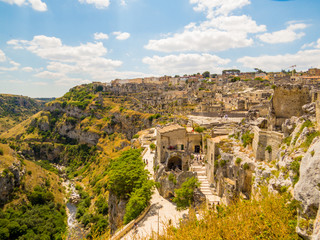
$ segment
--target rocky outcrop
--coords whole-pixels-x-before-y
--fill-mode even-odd
[[[25,169],[22,166],[21,162],[16,160],[12,163],[12,165],[5,169],[0,172],[0,205],[2,205],[6,203],[10,198],[10,197],[14,190],[14,188],[19,186],[22,178],[25,173]]]
[[[320,159],[320,139],[315,139],[313,144],[308,150],[306,154],[302,159],[300,166],[300,177],[298,182],[294,188],[294,195],[295,199],[301,202],[301,210],[299,213],[297,232],[306,239],[310,239],[313,228],[312,221],[316,218],[319,207],[320,199]],[[319,230],[319,222],[315,221],[316,231],[315,236]]]
[[[121,226],[123,225],[123,218],[125,214],[125,210],[128,200],[119,198],[113,193],[111,191],[109,194],[109,199],[108,203],[109,207],[109,225],[111,232],[111,234],[114,234],[117,229]]]
[[[165,171],[165,167],[161,166],[156,177],[156,181],[160,183],[158,188],[159,192],[160,195],[168,199],[174,197],[174,190],[180,188],[182,184],[183,183],[189,178],[197,176],[195,174],[195,173],[188,171],[182,171],[176,172],[178,171]]]

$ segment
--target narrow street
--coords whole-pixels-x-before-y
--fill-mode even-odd
[[[155,189],[154,193],[151,200],[151,207],[149,211],[146,215],[138,224],[136,230],[132,230],[125,236],[121,239],[129,240],[136,239],[145,238],[153,234],[163,234],[165,229],[166,224],[170,221],[173,225],[177,225],[179,223],[179,219],[183,217],[184,214],[187,214],[188,210],[181,211],[177,211],[175,205],[161,196],[160,195],[157,189]],[[154,172],[153,167],[153,161],[154,153],[150,150],[149,146],[145,146],[149,148],[148,149],[143,158],[143,159],[148,161],[148,165],[145,167],[148,169],[152,177]]]

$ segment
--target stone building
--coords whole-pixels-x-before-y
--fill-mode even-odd
[[[303,114],[302,106],[311,102],[310,88],[299,85],[294,85],[288,84],[286,85],[280,85],[275,88],[273,97],[271,103],[271,107],[269,116],[268,120],[269,126],[269,130],[280,130],[282,125],[285,121],[293,116],[301,117]]]
[[[200,153],[202,146],[202,133],[189,132],[183,127],[177,124],[173,124],[157,129],[157,153],[156,166],[160,163],[164,165],[166,170],[174,170],[179,169],[183,171],[187,171],[189,167],[191,153]]]

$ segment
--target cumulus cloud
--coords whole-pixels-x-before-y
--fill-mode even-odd
[[[308,27],[306,26],[308,25],[301,23],[293,23],[295,24],[291,24],[285,29],[271,33],[266,33],[258,36],[259,39],[264,42],[272,44],[281,43],[293,42],[294,41],[301,38],[301,37],[305,36],[305,33],[301,32],[297,32],[298,30],[302,30]]]
[[[215,55],[207,54],[181,54],[177,55],[170,55],[162,57],[158,56],[148,57],[143,58],[143,63],[148,64],[150,68],[159,74],[172,74],[191,73],[208,70],[213,71],[221,70],[221,67],[229,63],[231,59],[224,59],[219,57]]]
[[[120,0],[120,5],[124,6],[128,5],[127,4],[125,0]]]
[[[31,72],[35,70],[31,67],[23,67],[21,70],[25,72]]]
[[[194,8],[195,11],[203,11],[207,12],[207,17],[210,18],[214,17],[215,15],[219,15],[219,14],[223,15],[227,15],[231,12],[235,10],[243,7],[250,4],[250,0],[190,0],[191,5],[192,4],[197,4]]]
[[[211,20],[205,21],[198,25],[192,23],[187,25],[182,33],[177,33],[171,36],[158,40],[150,40],[145,47],[146,49],[165,52],[190,51],[222,51],[234,48],[246,47],[253,44],[253,39],[248,37],[248,33],[254,33],[266,31],[266,25],[258,25],[251,17],[244,15],[241,16],[220,16]]]
[[[109,71],[113,71],[122,65],[121,61],[106,58],[107,50],[101,42],[81,44],[77,46],[72,46],[64,45],[59,38],[40,35],[34,37],[31,41],[14,39],[7,42],[10,45],[15,49],[23,49],[33,53],[39,57],[48,61],[48,64],[45,70],[37,73],[33,76],[44,79],[52,79],[58,84],[63,84],[64,81],[66,85],[84,83],[89,81],[88,79],[96,81],[103,81],[107,79]]]
[[[8,3],[12,5],[15,4],[19,6],[26,5],[31,5],[32,8],[37,11],[47,11],[47,7],[46,3],[45,3],[40,0],[0,0],[0,1]]]
[[[94,39],[97,40],[107,40],[109,37],[107,34],[103,33],[94,33]]]
[[[294,54],[272,55],[265,55],[256,57],[246,56],[238,59],[237,62],[241,63],[244,67],[251,68],[258,68],[262,69],[266,71],[278,71],[292,65],[297,65],[298,69],[302,70],[312,67],[310,66],[316,67],[320,67],[319,63],[320,61],[320,49],[312,49],[308,50],[304,50],[300,51]],[[318,66],[314,65],[318,62]]]
[[[98,9],[103,9],[107,8],[110,4],[110,1],[108,0],[79,0],[80,3],[92,4]]]
[[[47,11],[47,5],[43,2],[40,0],[29,0],[29,2],[34,10],[41,11]]]
[[[113,32],[113,35],[115,35],[117,40],[125,40],[129,38],[130,37],[130,33],[124,32]]]
[[[202,51],[206,52],[211,51],[222,51],[235,48],[247,47],[252,45],[254,42],[249,34],[257,33],[266,31],[266,25],[258,25],[250,16],[244,15],[239,16],[229,15],[231,12],[244,6],[251,3],[249,0],[190,0],[191,3],[196,4],[195,10],[199,11],[203,11],[207,13],[207,20],[200,23],[201,24],[191,23],[186,25],[183,31],[163,38],[158,40],[149,40],[148,44],[145,47],[146,49],[164,52],[191,51]]]
[[[5,62],[6,61],[6,57],[5,53],[1,50],[0,51],[0,62]]]
[[[63,45],[59,38],[52,37],[48,37],[43,35],[39,35],[34,37],[32,41],[20,40],[11,40],[7,42],[10,45],[17,49],[25,49],[37,55],[42,58],[55,61],[70,62],[77,62],[82,60],[86,60],[88,61],[96,57],[100,57],[106,54],[107,50],[101,42],[81,44],[80,46],[71,46]]]

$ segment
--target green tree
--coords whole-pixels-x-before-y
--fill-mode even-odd
[[[210,76],[210,72],[208,71],[206,71],[201,75],[205,78],[209,78]]]
[[[181,186],[181,188],[175,190],[175,195],[177,195],[173,198],[173,202],[177,204],[177,208],[178,210],[185,209],[191,205],[194,201],[194,192],[195,188],[200,186],[200,184],[196,178],[194,177],[190,177],[192,178],[188,178]]]

